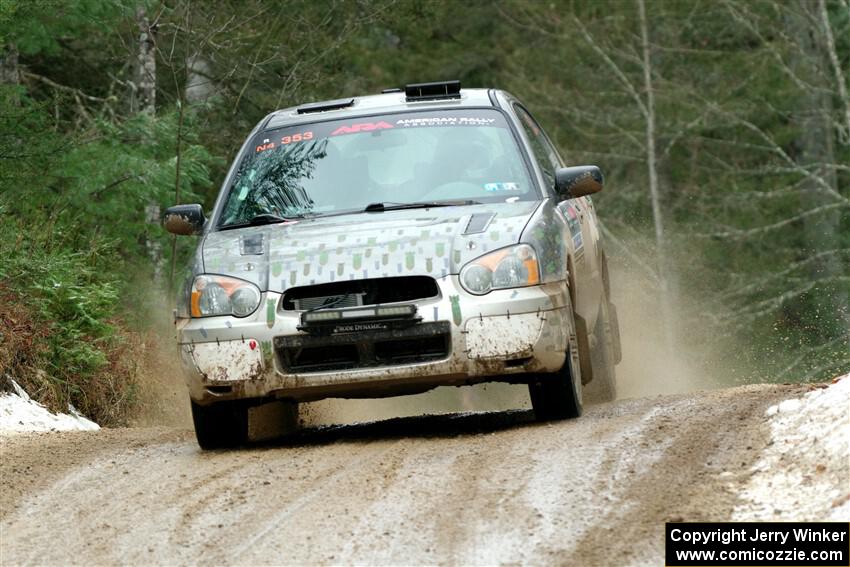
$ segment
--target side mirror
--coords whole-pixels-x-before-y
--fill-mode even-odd
[[[206,222],[206,218],[204,214],[202,206],[198,204],[189,204],[185,205],[178,205],[168,208],[163,215],[163,226],[167,231],[177,235],[195,235],[201,233]]]
[[[568,199],[580,197],[592,194],[601,191],[603,187],[603,176],[601,170],[596,166],[588,165],[563,168],[558,168],[555,172],[555,187],[558,194],[562,199]]]

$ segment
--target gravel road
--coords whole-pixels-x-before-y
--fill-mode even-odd
[[[201,453],[190,431],[171,429],[132,429],[91,432],[1,436],[0,555],[1,564],[303,564],[307,563],[408,564],[663,564],[663,533],[665,520],[723,521],[744,504],[739,494],[751,475],[750,469],[771,441],[766,408],[807,391],[805,386],[759,386],[629,400],[592,406],[577,420],[545,424],[533,423],[528,411],[402,418],[349,426],[313,428],[291,441],[227,452]]]

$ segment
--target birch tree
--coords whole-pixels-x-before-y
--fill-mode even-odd
[[[662,172],[661,163],[664,158],[658,150],[662,136],[659,132],[656,83],[659,70],[654,67],[651,25],[644,0],[636,0],[624,28],[610,29],[603,18],[586,21],[582,14],[565,10],[553,19],[520,3],[511,11],[503,12],[508,20],[519,27],[539,33],[570,48],[581,47],[586,55],[581,68],[569,72],[594,78],[582,83],[590,96],[602,94],[602,100],[596,96],[596,107],[580,107],[576,98],[563,96],[558,86],[542,85],[535,89],[535,94],[546,101],[546,108],[577,124],[584,123],[597,134],[602,130],[613,140],[602,153],[586,146],[577,151],[567,147],[568,161],[582,160],[574,154],[585,154],[594,161],[601,160],[610,165],[612,161],[618,166],[630,170],[641,163],[644,183],[629,184],[635,198],[648,204],[654,242],[654,259],[645,263],[658,287],[658,298],[667,349],[674,349],[675,296],[674,276],[670,260],[669,234],[665,222],[665,193],[662,181],[670,182]],[[606,98],[615,98],[624,105],[614,111],[602,101]],[[522,89],[527,90],[541,83],[521,74],[524,82]],[[641,256],[626,248],[626,253],[633,258]],[[664,124],[666,130],[672,130],[672,124]],[[616,184],[618,192],[625,188]]]
[[[135,14],[136,38],[132,64],[133,78],[129,83],[130,89],[130,114],[143,113],[152,118],[156,115],[156,52],[154,31],[146,9],[143,5],[138,5]],[[154,281],[159,283],[162,277],[163,259],[162,243],[156,238],[150,235],[145,235],[145,246],[153,268]],[[158,230],[160,219],[160,205],[152,199],[145,208],[145,222],[151,231]]]
[[[813,209],[835,205],[850,205],[838,187],[836,171],[835,138],[850,143],[845,129],[850,123],[841,121],[840,114],[850,121],[846,87],[841,67],[838,62],[824,0],[820,0],[816,6],[805,0],[800,0],[790,9],[787,20],[790,35],[795,38],[798,48],[793,51],[790,66],[799,77],[803,77],[811,87],[800,91],[797,114],[799,163],[814,174],[801,182],[801,201]],[[843,328],[843,334],[850,337],[850,295],[836,292],[842,287],[831,285],[848,272],[840,254],[826,254],[810,264],[808,269],[811,280],[823,280],[832,291],[815,309],[825,308],[825,316],[833,315]],[[808,254],[813,255],[823,251],[840,250],[842,243],[839,234],[841,226],[840,215],[847,214],[848,206],[840,206],[803,219]],[[833,98],[845,106],[845,112],[837,114],[833,107]]]
[[[0,54],[0,84],[9,85],[15,85],[19,84],[20,80],[18,64],[18,52],[15,43],[8,43]]]
[[[137,29],[133,67],[133,79],[130,85],[130,113],[145,112],[154,115],[156,107],[156,60],[154,32],[145,6],[140,6],[136,9],[135,18],[135,24]]]
[[[655,238],[662,312],[668,350],[674,349],[674,323],[667,253],[667,246],[658,176],[656,146],[656,115],[649,27],[644,0],[636,0],[638,12],[641,42],[644,100],[637,99],[645,122],[645,138],[647,175]]]

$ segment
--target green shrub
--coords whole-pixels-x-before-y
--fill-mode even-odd
[[[130,347],[134,342],[134,337],[123,329],[116,315],[120,312],[119,273],[114,268],[121,265],[110,242],[92,241],[89,250],[75,251],[50,244],[50,235],[41,234],[35,239],[0,211],[0,310],[4,330],[0,343],[0,373],[13,377],[36,399],[46,404],[53,410],[66,411],[68,402],[103,426],[124,423],[135,398],[135,354]]]

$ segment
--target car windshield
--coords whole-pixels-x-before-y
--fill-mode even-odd
[[[384,115],[378,117],[354,118],[301,125],[263,132],[256,136],[239,165],[228,193],[218,225],[222,227],[245,224],[265,214],[284,218],[361,211],[371,204],[381,203],[388,205],[450,201],[499,202],[536,199],[537,195],[507,121],[499,111],[482,109],[464,110],[459,109]]]

